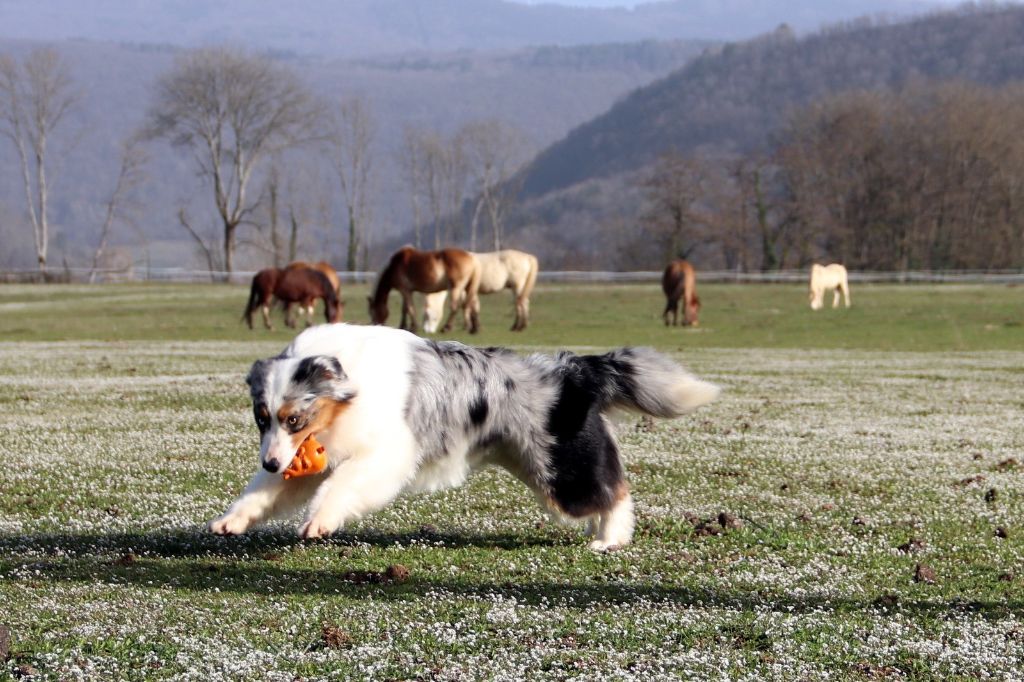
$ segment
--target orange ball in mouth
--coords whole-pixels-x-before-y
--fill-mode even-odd
[[[310,435],[302,442],[291,463],[283,472],[283,477],[286,481],[291,478],[316,474],[321,472],[327,467],[327,457],[325,448],[316,440],[314,436]]]

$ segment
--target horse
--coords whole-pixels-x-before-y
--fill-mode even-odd
[[[252,330],[252,314],[258,307],[262,311],[265,327],[272,330],[269,314],[271,300],[275,298],[285,307],[286,325],[294,328],[295,322],[290,313],[291,304],[297,303],[307,311],[307,326],[312,325],[312,312],[316,298],[323,298],[325,305],[325,318],[328,323],[340,321],[341,315],[341,306],[332,283],[322,272],[304,267],[297,267],[289,269],[267,268],[257,272],[252,281],[248,303],[242,316]]]
[[[479,329],[479,306],[477,297],[480,280],[480,268],[477,259],[470,253],[460,249],[448,248],[436,251],[421,251],[406,245],[394,253],[378,278],[374,293],[369,299],[369,311],[372,324],[383,324],[388,318],[388,297],[392,289],[397,289],[403,298],[401,328],[415,332],[417,328],[416,313],[413,301],[413,292],[431,293],[445,291],[450,295],[450,311],[443,331],[450,331],[454,316],[460,304],[468,306],[470,311],[469,331],[475,334]]]
[[[304,261],[293,261],[286,266],[284,270],[305,267],[320,271],[326,276],[332,285],[337,295],[340,297],[340,279],[335,268],[325,261],[320,261],[316,263],[311,263]]]
[[[666,327],[670,325],[669,316],[673,325],[678,325],[678,307],[681,299],[683,303],[683,325],[694,326],[699,326],[698,314],[701,304],[696,292],[696,277],[694,268],[687,260],[677,259],[670,262],[665,268],[662,279],[662,288],[667,300],[666,307],[663,316]]]
[[[341,301],[340,279],[335,269],[330,264],[325,261],[320,261],[314,264],[304,261],[293,261],[283,268],[285,271],[294,269],[307,268],[322,272],[328,279],[332,286],[339,301],[339,305],[343,310],[343,304]],[[285,310],[286,320],[291,318],[291,304],[285,304]],[[314,311],[311,306],[306,313],[308,319],[311,319]],[[303,314],[303,309],[300,307],[299,314]]]
[[[511,331],[522,331],[528,325],[529,309],[529,298],[535,285],[539,267],[537,258],[531,254],[515,250],[507,249],[502,251],[473,254],[477,260],[481,271],[478,294],[488,294],[508,289],[512,289],[515,308],[515,318]],[[446,292],[442,291],[425,295],[424,318],[424,331],[431,333],[436,332],[440,323]],[[463,306],[464,316],[468,327],[468,320],[472,312],[468,306]]]
[[[823,299],[827,291],[832,290],[834,294],[832,308],[838,307],[840,293],[842,293],[846,308],[850,307],[850,300],[847,271],[843,265],[834,263],[826,266],[818,264],[813,264],[810,273],[809,297],[811,310],[820,310],[823,306]]]
[[[258,307],[261,311],[266,329],[272,329],[269,313],[275,287],[283,272],[280,268],[272,267],[258,271],[253,277],[250,290],[250,294],[246,308],[243,314],[243,319],[247,322],[249,329],[253,329],[252,314]]]

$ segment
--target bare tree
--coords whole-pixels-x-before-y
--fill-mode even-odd
[[[477,250],[477,225],[482,209],[486,210],[491,223],[494,249],[502,249],[502,236],[504,219],[518,192],[518,183],[512,182],[513,175],[523,161],[524,138],[519,131],[496,119],[466,123],[458,134],[465,153],[474,188],[478,195],[470,228],[470,250]]]
[[[346,214],[348,238],[346,270],[357,271],[359,252],[365,244],[366,231],[370,221],[369,187],[371,182],[372,160],[370,149],[375,132],[375,126],[369,107],[359,97],[342,101],[333,118],[331,134],[329,140],[330,156],[337,175],[346,207]]]
[[[701,193],[704,171],[698,159],[674,153],[668,153],[661,156],[655,163],[652,170],[642,183],[647,195],[647,209],[645,213],[646,230],[662,243],[663,260],[679,257],[686,258],[695,249],[702,237],[699,233],[700,219],[697,213],[696,202]]]
[[[329,210],[326,199],[328,192],[320,174],[321,166],[312,156],[286,153],[276,153],[271,156],[263,187],[263,196],[259,202],[261,209],[259,231],[253,233],[253,238],[245,241],[239,240],[239,246],[249,246],[270,256],[271,261],[276,268],[299,259],[300,237],[306,234],[314,220],[322,224],[328,224]],[[318,252],[307,257],[313,260],[324,259],[328,239],[316,239]]]
[[[41,272],[46,271],[50,234],[48,210],[49,194],[47,171],[49,144],[53,133],[73,108],[77,101],[69,66],[54,50],[38,49],[30,53],[20,66],[12,57],[0,54],[0,133],[14,144],[18,153],[28,214],[33,231],[37,263]]]
[[[425,190],[426,182],[424,176],[425,169],[422,132],[407,125],[403,130],[403,141],[399,160],[405,180],[409,188],[414,235],[414,244],[417,249],[422,247],[421,224],[422,220],[422,201]]]
[[[148,135],[153,138],[166,138],[174,145],[191,153],[199,175],[212,183],[214,204],[223,230],[223,266],[229,278],[232,271],[237,229],[249,220],[259,201],[249,196],[249,185],[261,161],[271,153],[313,139],[322,109],[295,74],[266,58],[224,49],[201,49],[184,54],[158,82],[156,96],[148,114]]]
[[[457,134],[449,138],[434,130],[411,128],[406,128],[403,149],[404,156],[403,163],[407,180],[410,184],[416,230],[417,246],[420,240],[419,215],[420,200],[425,201],[433,231],[435,249],[440,249],[443,243],[449,243],[458,236],[456,232],[462,216],[462,205],[465,199],[467,167],[462,137]]]
[[[122,144],[120,168],[114,187],[105,204],[105,215],[96,249],[94,250],[92,265],[89,275],[89,281],[94,282],[101,262],[107,250],[109,239],[115,223],[120,217],[123,205],[130,195],[144,179],[144,167],[146,160],[146,155],[141,145],[141,140],[138,135],[130,135]]]

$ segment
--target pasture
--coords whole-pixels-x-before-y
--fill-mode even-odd
[[[651,285],[539,285],[532,299],[530,328],[514,335],[510,294],[483,297],[482,333],[450,337],[535,351],[566,347],[588,352],[626,344],[660,347],[726,390],[716,403],[675,423],[623,418],[617,428],[637,505],[635,544],[603,555],[587,550],[579,529],[549,523],[524,487],[500,471],[481,472],[460,490],[407,498],[323,541],[300,542],[290,521],[236,539],[210,536],[202,527],[232,501],[256,466],[256,437],[243,378],[252,360],[279,352],[293,331],[248,330],[240,319],[248,288],[210,285],[0,286],[0,621],[12,638],[0,637],[0,678],[243,680],[708,679],[1022,679],[1024,656],[1024,290],[1005,286],[852,286],[852,309],[810,311],[804,286],[699,285],[703,306],[699,329],[665,328],[660,320],[665,298]],[[345,286],[345,321],[366,322],[366,287]],[[390,322],[399,319],[393,295]]]

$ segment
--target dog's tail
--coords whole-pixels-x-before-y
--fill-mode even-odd
[[[578,360],[585,366],[583,382],[590,383],[600,396],[603,409],[622,408],[664,418],[678,417],[712,401],[720,394],[720,388],[714,384],[698,379],[670,358],[650,348],[638,347],[620,349],[601,355],[579,356]]]

